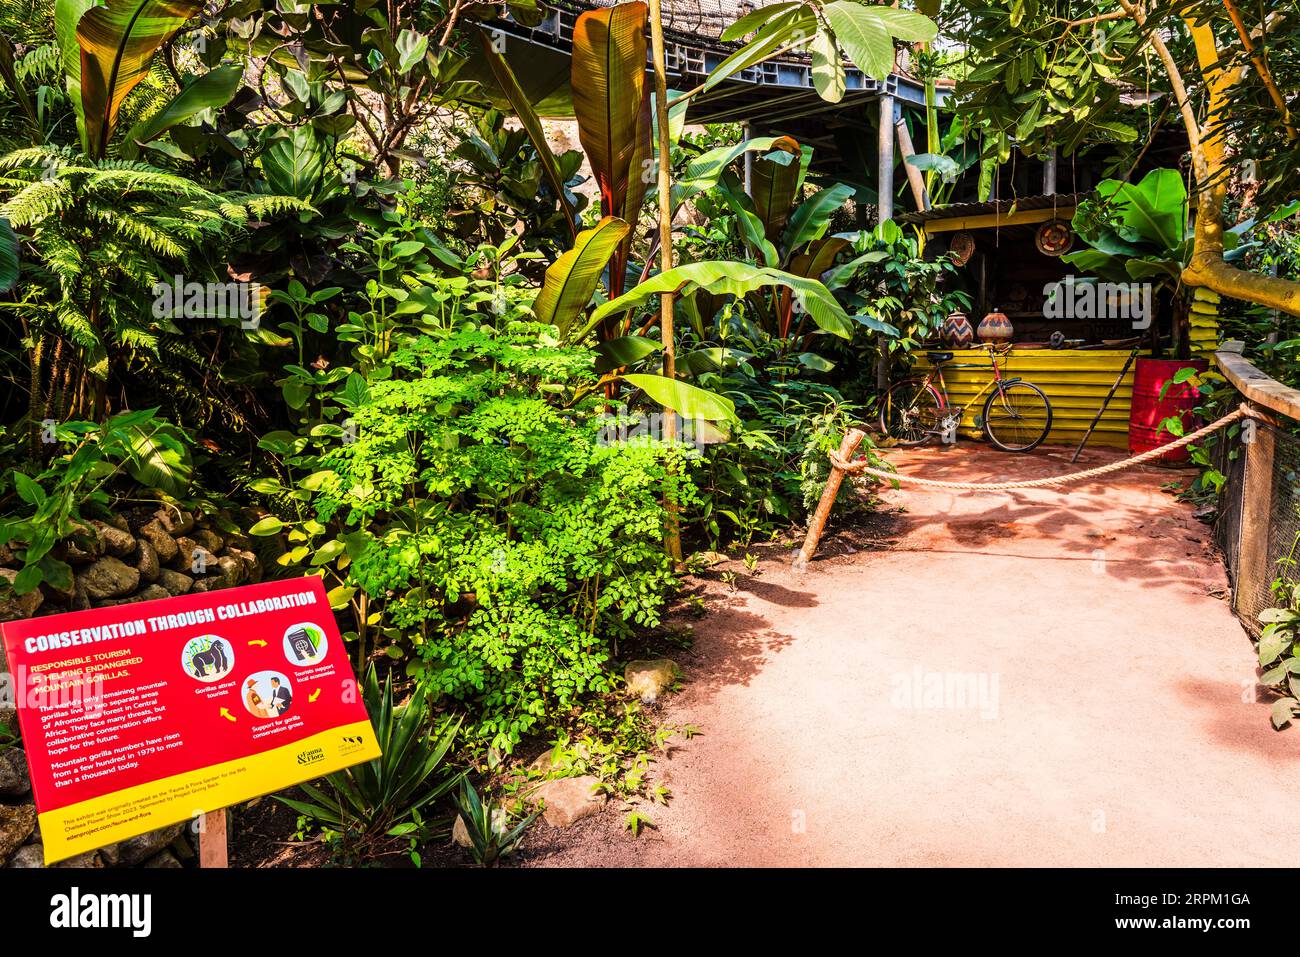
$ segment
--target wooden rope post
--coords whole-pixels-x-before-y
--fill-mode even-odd
[[[204,868],[218,868],[223,869],[228,867],[227,811],[223,808],[214,811],[203,813],[202,824],[199,834],[199,867]]]
[[[1267,428],[1255,428],[1245,451],[1241,512],[1238,525],[1238,552],[1234,580],[1234,610],[1240,615],[1253,621],[1260,611],[1273,605],[1268,586],[1275,572],[1268,539],[1274,502],[1276,440],[1273,431]],[[1272,425],[1280,425],[1283,417],[1300,422],[1300,391],[1272,379],[1240,354],[1240,346],[1235,351],[1225,345],[1214,356],[1215,366],[1252,406],[1258,418]],[[1243,588],[1242,583],[1250,583],[1251,588]]]
[[[816,550],[845,475],[844,469],[833,464],[831,470],[816,509],[809,521],[808,530],[803,545],[794,558],[792,566],[796,572],[804,571]],[[858,429],[850,429],[843,438],[838,450],[838,459],[843,462],[849,462],[865,437],[865,433]]]
[[[1250,440],[1245,447],[1241,509],[1238,525],[1238,559],[1235,580],[1234,611],[1253,622],[1261,611],[1272,605],[1269,583],[1273,577],[1270,543],[1271,520],[1274,500],[1276,442],[1274,430],[1265,427],[1250,429]],[[1276,426],[1278,420],[1272,415],[1256,412],[1263,421]]]

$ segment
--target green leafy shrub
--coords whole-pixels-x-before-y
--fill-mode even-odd
[[[26,594],[45,581],[62,590],[72,586],[72,569],[51,551],[64,540],[94,537],[82,518],[109,517],[117,498],[111,490],[114,481],[126,476],[140,485],[174,496],[185,492],[192,476],[192,464],[188,440],[178,428],[156,416],[157,408],[121,413],[100,424],[81,421],[47,425],[42,436],[61,451],[33,475],[15,468],[6,477],[5,514],[0,519],[0,544],[12,548],[24,564],[13,584],[16,594]]]
[[[751,351],[730,350],[722,372],[702,376],[700,382],[734,400],[739,421],[726,442],[707,446],[693,474],[700,490],[701,506],[688,517],[688,527],[712,549],[748,544],[802,522],[817,503],[829,472],[827,453],[838,447],[846,431],[859,421],[859,408],[845,399],[836,388],[819,380],[807,365],[816,355],[782,356],[777,343],[758,335],[745,343]],[[836,517],[843,518],[870,506],[851,481],[842,486],[836,505]],[[874,455],[869,438],[861,447],[861,454]]]
[[[391,355],[391,378],[375,380],[352,412],[356,437],[323,454],[309,485],[315,490],[316,526],[340,529],[336,554],[347,547],[349,584],[382,603],[386,634],[397,657],[409,641],[417,655],[408,667],[434,695],[474,705],[466,729],[470,735],[508,751],[526,734],[579,703],[583,695],[611,688],[605,665],[613,642],[639,626],[655,626],[676,578],[662,546],[666,516],[660,497],[666,484],[684,507],[693,502],[691,487],[674,466],[679,452],[654,443],[614,445],[603,441],[591,353],[555,345],[546,326],[512,322],[502,331],[472,326],[414,339]]]
[[[1296,564],[1296,552],[1300,542],[1299,537],[1281,563],[1285,573],[1272,582],[1271,589],[1279,607],[1264,610],[1258,617],[1263,626],[1258,645],[1258,660],[1263,671],[1259,681],[1278,695],[1272,706],[1271,718],[1274,728],[1280,730],[1300,715],[1300,585],[1292,577]]]

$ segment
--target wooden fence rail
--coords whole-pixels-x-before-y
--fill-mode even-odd
[[[1270,535],[1277,492],[1277,434],[1269,428],[1250,428],[1246,422],[1245,460],[1243,466],[1241,510],[1238,526],[1237,568],[1232,569],[1234,585],[1233,608],[1242,617],[1253,619],[1265,601],[1267,585],[1274,576],[1273,559],[1270,553]],[[1264,420],[1281,426],[1283,417],[1300,423],[1300,392],[1269,377],[1236,351],[1222,350],[1214,355],[1215,366]]]

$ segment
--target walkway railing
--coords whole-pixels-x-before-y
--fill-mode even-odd
[[[1300,418],[1300,391],[1273,380],[1236,352],[1222,351],[1215,354],[1215,365],[1259,417],[1243,420],[1235,437],[1224,436],[1214,449],[1218,469],[1227,477],[1215,526],[1215,541],[1224,554],[1232,588],[1232,606],[1248,629],[1259,634],[1259,613],[1276,605],[1270,586],[1277,578],[1300,579],[1300,568],[1294,564],[1300,556],[1300,440],[1294,433]]]

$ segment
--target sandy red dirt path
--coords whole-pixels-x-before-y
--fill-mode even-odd
[[[1177,474],[1142,468],[1063,495],[1050,489],[1005,493],[948,493],[911,489],[883,493],[887,503],[906,507],[879,546],[844,554],[844,536],[834,537],[803,577],[773,560],[752,577],[737,563],[736,591],[713,582],[709,615],[696,623],[694,657],[684,657],[686,688],[665,705],[665,721],[703,730],[659,765],[674,794],[670,807],[646,809],[659,828],[635,840],[623,830],[619,809],[537,841],[531,863],[543,865],[1290,865],[1295,851],[1266,827],[1268,813],[1294,808],[1300,768],[1300,731],[1272,732],[1266,703],[1254,701],[1255,663],[1251,644],[1223,599],[1225,576],[1208,543],[1209,529],[1159,487]],[[967,442],[956,447],[890,453],[900,471],[956,480],[989,481],[1063,473],[1116,458],[1111,451],[1088,451],[1074,468],[1061,448],[1014,457]],[[934,698],[934,682],[969,675],[972,700]]]

